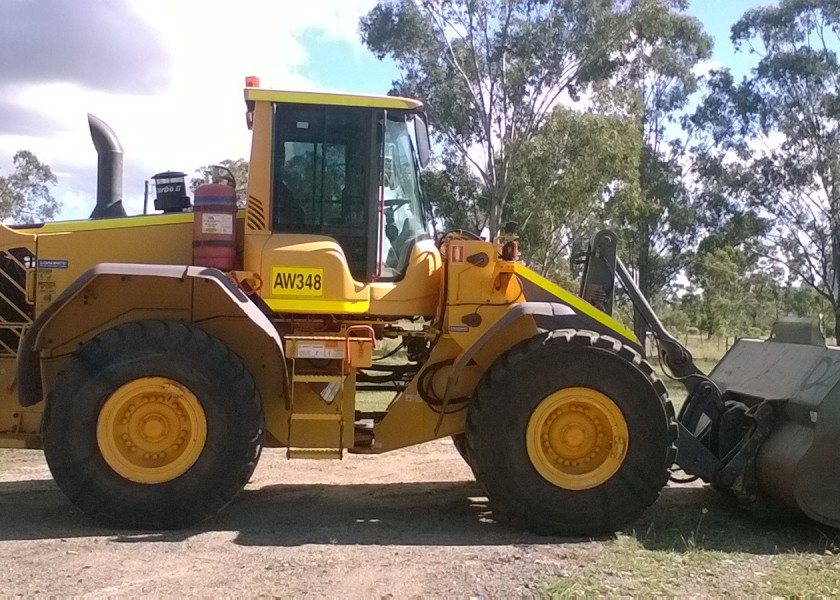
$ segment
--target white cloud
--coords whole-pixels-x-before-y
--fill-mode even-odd
[[[719,70],[725,68],[726,66],[723,62],[716,60],[711,59],[700,61],[693,67],[692,72],[699,77],[704,77],[714,70]]]
[[[0,133],[0,170],[6,172],[16,149],[28,148],[54,169],[60,180],[56,196],[65,202],[61,218],[85,218],[94,205],[96,158],[87,125],[86,113],[92,113],[104,120],[117,134],[125,151],[124,203],[135,212],[142,210],[143,180],[158,171],[181,170],[191,173],[195,168],[227,158],[249,157],[250,133],[245,126],[243,92],[245,75],[259,75],[263,86],[290,89],[316,89],[316,84],[300,73],[307,63],[307,49],[298,41],[303,31],[312,30],[361,48],[357,31],[359,17],[372,8],[375,0],[325,0],[291,1],[241,0],[234,4],[220,1],[160,0],[131,0],[127,6],[154,31],[156,46],[162,46],[168,56],[167,76],[137,93],[115,93],[105,85],[92,89],[90,85],[71,80],[44,83],[41,76],[16,84],[11,97],[17,105],[54,122],[52,132],[32,131],[32,135],[21,135],[19,126],[12,135]],[[75,0],[78,10],[94,10],[94,5]]]

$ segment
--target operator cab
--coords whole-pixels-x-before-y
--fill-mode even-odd
[[[420,101],[396,97],[278,91],[246,87],[245,94],[249,127],[254,131],[245,224],[245,265],[273,284],[260,292],[269,306],[280,312],[368,312],[377,300],[386,314],[409,309],[413,295],[428,307],[436,286],[409,273],[411,263],[427,262],[417,272],[434,279],[440,259],[429,232],[419,178],[420,168],[428,162],[429,144],[425,116]],[[400,294],[392,289],[404,281]]]
[[[351,274],[356,281],[397,281],[404,273],[412,247],[417,241],[429,238],[418,176],[420,166],[416,140],[415,119],[419,119],[416,110],[330,104],[317,105],[288,102],[275,102],[272,150],[272,231],[276,233],[318,234],[337,239],[345,255]]]

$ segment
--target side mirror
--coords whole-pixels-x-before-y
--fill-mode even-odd
[[[430,142],[429,139],[428,126],[425,113],[419,113],[414,117],[415,131],[415,135],[420,166],[424,168],[429,164],[431,156]]]

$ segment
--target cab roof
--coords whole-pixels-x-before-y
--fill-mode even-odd
[[[246,101],[309,104],[359,107],[412,110],[420,110],[423,106],[422,102],[412,99],[394,96],[370,95],[321,92],[308,92],[266,89],[254,87],[246,87],[244,92]]]

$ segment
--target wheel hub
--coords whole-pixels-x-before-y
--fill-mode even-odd
[[[127,479],[140,483],[160,483],[174,479],[186,472],[196,461],[204,448],[207,432],[206,416],[200,403],[193,393],[173,380],[160,377],[147,377],[132,381],[122,386],[107,398],[101,409],[97,425],[97,442],[103,458],[114,471]]]
[[[535,469],[548,481],[564,489],[581,490],[593,488],[605,482],[617,472],[626,456],[628,440],[628,429],[621,410],[609,397],[594,389],[581,387],[560,390],[548,396],[539,403],[530,417],[526,432],[526,444],[529,457]]]

